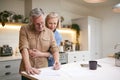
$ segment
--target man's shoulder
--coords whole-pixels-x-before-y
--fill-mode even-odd
[[[50,37],[54,36],[53,31],[45,27],[44,30],[44,36],[49,36]]]
[[[53,33],[49,28],[45,27],[45,31],[51,33]]]
[[[28,28],[29,26],[29,24],[25,24],[27,25],[22,25],[21,28]]]
[[[22,25],[21,28],[28,29],[28,30],[32,28],[32,25],[28,24],[26,25]]]
[[[25,25],[21,26],[21,31],[24,31],[28,33],[29,32],[33,32],[35,30],[31,28],[33,28],[32,25],[26,24],[28,25]]]

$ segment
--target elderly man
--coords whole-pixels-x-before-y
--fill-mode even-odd
[[[31,23],[25,26],[22,26],[20,30],[19,41],[19,47],[22,57],[22,59],[20,67],[20,73],[21,71],[25,71],[29,74],[38,74],[41,72],[37,69],[44,67],[48,67],[48,64],[47,57],[49,57],[50,53],[46,51],[50,50],[51,51],[55,61],[54,64],[53,68],[56,70],[60,68],[59,57],[59,50],[56,43],[53,32],[47,28],[45,26],[45,20],[44,20],[45,18],[43,10],[39,8],[34,8],[36,9],[32,9],[30,13],[30,17]]]

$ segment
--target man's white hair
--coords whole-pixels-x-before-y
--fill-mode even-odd
[[[44,15],[44,13],[42,9],[40,8],[35,8],[31,10],[30,13],[30,17],[38,17]]]

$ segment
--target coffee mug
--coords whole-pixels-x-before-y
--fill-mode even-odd
[[[89,69],[92,70],[96,70],[97,68],[97,61],[89,61]]]

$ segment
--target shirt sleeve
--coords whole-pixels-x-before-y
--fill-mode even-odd
[[[27,33],[25,29],[26,26],[22,26],[19,33],[19,49],[20,51],[25,48],[29,48],[28,44]]]
[[[62,42],[62,37],[58,31],[55,31],[54,33],[56,41],[58,46],[60,46],[61,40]]]
[[[50,49],[51,53],[58,52],[59,52],[59,47],[58,47],[53,33],[52,31],[51,40],[51,44]]]

